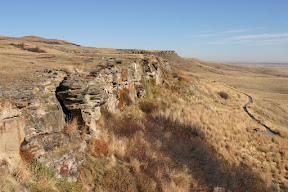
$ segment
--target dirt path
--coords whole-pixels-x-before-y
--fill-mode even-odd
[[[266,132],[264,132],[262,133],[270,136],[276,136],[280,134],[273,131],[267,126],[265,124],[261,123],[261,121],[256,119],[247,109],[247,106],[252,103],[253,103],[253,98],[247,94],[245,94],[249,99],[248,103],[243,106],[244,111],[254,120],[258,122],[257,123],[265,127],[266,128]],[[254,130],[258,131],[257,129]]]

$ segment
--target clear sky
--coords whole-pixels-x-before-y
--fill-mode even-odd
[[[0,7],[0,35],[7,36],[21,36],[34,35],[46,38],[62,39],[84,46],[121,48],[129,48],[175,50],[180,56],[197,58],[209,61],[247,61],[288,62],[288,0],[45,0],[2,0]]]

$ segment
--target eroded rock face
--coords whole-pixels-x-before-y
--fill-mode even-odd
[[[135,97],[144,97],[146,94],[145,85],[146,87],[146,81],[152,81],[158,84],[163,83],[163,73],[160,66],[162,61],[154,57],[144,59],[126,60],[120,60],[110,59],[108,60],[105,68],[97,66],[93,69],[85,71],[76,71],[70,72],[57,89],[57,96],[61,103],[62,102],[66,109],[67,118],[78,118],[78,120],[88,127],[94,137],[99,137],[99,132],[96,126],[96,122],[101,115],[100,110],[100,106],[106,104],[108,110],[115,113],[124,106],[132,103],[135,101]]]
[[[27,119],[27,125],[25,129],[26,135],[26,140],[30,140],[34,136],[52,133],[56,133],[62,131],[65,122],[64,120],[64,116],[62,108],[55,95],[56,88],[57,88],[62,80],[67,76],[66,73],[60,70],[54,71],[50,70],[46,70],[42,72],[39,72],[38,77],[43,80],[33,84],[33,93],[32,97],[29,101],[29,104],[24,113]]]
[[[104,64],[92,66],[85,70],[75,68],[69,71],[65,70],[44,70],[31,75],[37,76],[38,81],[23,83],[23,86],[10,90],[6,90],[0,87],[1,94],[0,107],[0,153],[6,153],[19,154],[19,147],[25,151],[24,155],[37,159],[53,169],[60,175],[67,173],[70,180],[74,181],[78,178],[77,168],[81,163],[85,162],[85,156],[80,154],[84,152],[86,145],[86,140],[78,142],[80,146],[74,146],[74,151],[64,151],[58,153],[50,152],[57,148],[61,149],[70,142],[67,136],[63,135],[63,130],[65,122],[77,117],[79,126],[87,126],[89,137],[100,138],[100,133],[95,124],[101,115],[100,108],[102,105],[106,105],[107,109],[114,113],[122,109],[125,105],[129,105],[135,102],[136,97],[146,97],[146,82],[150,81],[156,84],[162,84],[164,80],[163,68],[170,69],[168,63],[161,58],[150,55],[137,58],[127,58],[123,57],[107,59]],[[77,160],[72,156],[76,153],[79,154]],[[79,136],[77,140],[82,140]]]
[[[24,130],[26,123],[25,119],[22,115],[22,108],[27,107],[28,103],[26,102],[4,101],[0,103],[0,153],[17,154],[19,153],[19,148],[21,144],[23,141],[25,135]]]

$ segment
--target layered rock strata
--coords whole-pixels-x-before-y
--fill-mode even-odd
[[[100,132],[96,125],[97,121],[101,115],[100,108],[104,104],[108,110],[114,113],[122,109],[125,105],[129,105],[135,102],[135,97],[145,97],[146,93],[146,83],[150,81],[156,84],[164,84],[164,74],[163,69],[170,70],[169,64],[161,58],[152,55],[146,56],[128,58],[123,56],[116,58],[110,58],[98,65],[90,66],[87,68],[75,67],[69,70],[59,69],[39,71],[35,74],[31,74],[38,78],[36,82],[23,82],[23,86],[18,87],[10,90],[0,87],[1,93],[0,118],[0,153],[4,153],[19,154],[19,148],[22,155],[42,161],[61,175],[64,168],[69,174],[70,179],[77,180],[77,168],[81,163],[85,162],[85,156],[82,156],[76,160],[73,156],[73,151],[68,151],[57,155],[51,154],[49,159],[47,155],[56,148],[60,148],[66,145],[69,141],[63,134],[63,130],[65,123],[77,117],[79,127],[84,126],[88,129],[89,138],[100,138]],[[75,150],[79,153],[83,153],[87,143],[83,140]]]

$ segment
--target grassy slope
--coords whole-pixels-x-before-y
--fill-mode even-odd
[[[241,107],[249,100],[241,91],[246,91],[256,99],[255,106],[267,113],[263,105],[259,105],[263,102],[262,93],[268,88],[259,82],[263,89],[252,92],[250,79],[270,77],[286,81],[285,73],[260,69],[253,69],[228,65],[209,63],[193,59],[183,59],[174,55],[166,57],[175,66],[182,70],[172,74],[165,73],[170,83],[170,87],[148,86],[148,95],[146,99],[137,101],[135,105],[127,106],[120,114],[116,115],[103,112],[104,116],[98,123],[102,130],[102,141],[90,140],[90,146],[87,150],[88,163],[82,167],[82,172],[79,182],[82,186],[82,190],[110,190],[115,189],[132,191],[136,189],[144,191],[187,191],[202,188],[207,190],[217,186],[222,186],[235,191],[242,189],[259,190],[268,186],[277,186],[278,182],[281,188],[288,187],[288,162],[287,137],[269,137],[253,131],[258,125],[246,115]],[[92,67],[112,55],[117,54],[117,50],[80,47],[64,41],[43,39],[34,37],[22,38],[14,38],[0,37],[1,67],[2,85],[14,85],[18,82],[20,86],[23,79],[27,81],[35,81],[34,77],[26,73],[46,68],[59,68]],[[23,43],[31,48],[39,47],[47,53],[38,53],[22,50],[10,44],[18,44]],[[286,111],[285,105],[282,105],[271,99],[271,105],[278,106],[271,109],[276,118],[281,118],[281,110]],[[228,94],[228,99],[221,98],[218,92],[224,92]],[[150,111],[142,106],[143,102],[155,109]],[[237,84],[244,73],[247,77],[241,84]],[[41,188],[41,181],[33,180],[36,186]],[[31,190],[31,186],[27,186],[19,181],[21,186]],[[61,190],[58,185],[53,185],[53,190]],[[228,85],[234,83],[240,90]],[[140,57],[135,54],[128,57]],[[20,179],[11,174],[11,178]],[[260,112],[258,116],[265,117]],[[281,127],[281,132],[286,132]],[[127,178],[124,182],[123,175]],[[62,190],[68,190],[69,186]]]
[[[194,75],[204,80],[221,82],[234,87],[250,95],[254,98],[254,103],[249,107],[255,116],[274,130],[281,133],[286,137],[288,136],[288,121],[287,117],[288,109],[288,87],[286,86],[288,83],[288,68],[285,64],[280,67],[281,71],[273,68],[263,67],[240,66],[236,65],[219,63],[210,63],[195,59],[183,59],[174,63],[175,68],[185,69],[186,73]],[[282,69],[286,66],[286,70]]]

